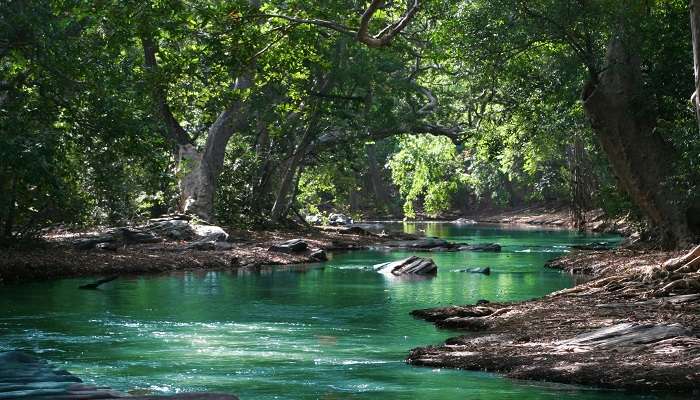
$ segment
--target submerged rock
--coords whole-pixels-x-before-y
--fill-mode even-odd
[[[456,271],[459,272],[472,273],[490,275],[491,271],[489,266],[484,268],[469,268]]]
[[[580,250],[603,251],[612,249],[607,242],[600,242],[596,243],[592,243],[579,245],[575,245],[569,246],[573,249],[578,250]]]
[[[289,254],[302,252],[308,249],[308,243],[300,239],[293,239],[281,243],[275,244],[269,247],[268,251],[275,252],[285,253]]]
[[[488,243],[486,244],[480,244],[461,246],[459,248],[460,251],[464,251],[485,252],[501,252],[501,245],[494,243]]]
[[[169,395],[162,395],[128,396],[124,393],[113,390],[109,388],[85,383],[78,377],[43,360],[25,352],[17,351],[0,352],[0,399],[38,399],[71,400],[82,399],[89,400],[126,398],[136,400],[228,400],[237,400],[237,396],[215,393],[188,393]]]
[[[412,240],[401,240],[388,243],[388,247],[407,249],[425,250],[438,249],[445,249],[458,248],[458,246],[445,240],[433,237],[429,237],[425,238]]]
[[[433,275],[437,274],[437,266],[432,259],[413,256],[408,258],[392,262],[383,263],[374,265],[373,269],[378,272],[386,274],[399,275],[409,274],[424,275]]]

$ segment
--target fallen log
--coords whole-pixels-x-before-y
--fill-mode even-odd
[[[95,282],[79,286],[79,289],[94,290],[98,289],[99,286],[106,283],[116,280],[119,276],[115,275],[116,276],[112,276],[95,281]]]

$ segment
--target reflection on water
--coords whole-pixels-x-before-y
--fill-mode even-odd
[[[498,242],[504,246],[503,253],[430,253],[440,268],[437,278],[426,280],[391,280],[366,268],[372,264],[398,259],[413,254],[408,252],[365,251],[335,254],[324,265],[227,272],[188,272],[164,276],[121,278],[96,291],[75,290],[89,278],[2,287],[0,298],[0,349],[21,348],[39,353],[89,380],[124,390],[167,392],[210,390],[237,393],[244,399],[539,399],[543,398],[620,399],[621,394],[561,386],[516,382],[491,374],[411,367],[402,362],[411,347],[439,343],[454,333],[437,330],[430,324],[412,319],[408,314],[411,309],[461,303],[472,303],[479,299],[501,301],[527,299],[571,286],[571,276],[540,268],[553,253],[541,251],[517,252],[524,249],[565,249],[568,244],[588,242],[593,239],[564,231],[501,230],[491,226],[411,225],[428,233],[457,241]],[[491,267],[491,276],[452,272],[465,267]],[[598,237],[594,240],[615,240]]]

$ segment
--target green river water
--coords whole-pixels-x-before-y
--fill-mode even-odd
[[[121,390],[145,389],[155,392],[218,391],[238,394],[243,399],[561,399],[627,399],[656,398],[560,385],[514,381],[493,374],[407,366],[403,360],[412,347],[440,343],[456,333],[438,330],[433,325],[408,316],[412,309],[474,302],[479,299],[510,302],[539,296],[574,285],[572,276],[541,268],[547,260],[566,251],[567,245],[595,241],[618,241],[614,236],[584,236],[574,232],[442,224],[405,225],[403,229],[470,243],[497,242],[504,246],[502,253],[430,253],[440,268],[437,278],[422,280],[395,280],[363,268],[373,264],[409,256],[409,252],[362,251],[334,254],[329,262],[312,266],[268,269],[255,273],[231,272],[192,272],[146,277],[121,278],[96,291],[76,290],[77,286],[92,279],[73,279],[0,287],[0,350],[18,349],[32,351],[89,381]],[[491,276],[455,272],[456,269],[491,266]]]

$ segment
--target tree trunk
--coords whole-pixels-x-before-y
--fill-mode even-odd
[[[271,212],[270,218],[272,223],[277,223],[284,217],[286,217],[288,200],[289,195],[295,181],[297,171],[307,153],[316,132],[321,116],[320,101],[311,111],[311,115],[308,122],[299,144],[295,149],[288,167],[283,176],[281,184],[277,192]],[[318,93],[326,94],[331,86],[331,82],[328,76],[320,78]]]
[[[233,103],[228,109],[221,113],[215,122],[209,128],[204,150],[199,153],[192,145],[180,146],[180,164],[185,163],[186,172],[180,176],[181,204],[182,209],[185,213],[196,215],[206,221],[214,222],[214,198],[217,187],[217,180],[223,167],[227,143],[234,133],[243,129],[247,126],[249,119],[248,111],[249,105],[245,102],[240,100]],[[239,90],[252,84],[252,80],[248,77],[240,78],[236,86]]]
[[[385,210],[390,213],[398,215],[399,211],[390,196],[388,192],[382,176],[381,168],[377,159],[377,144],[371,144],[367,146],[368,170],[369,182],[377,204],[377,208]]]
[[[700,46],[700,0],[690,0],[689,8],[690,10],[690,17],[692,37],[692,42],[694,61],[695,91],[692,96],[692,99],[696,109],[696,116],[700,128]]]
[[[315,129],[317,117],[314,117],[305,130],[300,142],[295,149],[276,195],[274,204],[272,208],[270,217],[273,224],[278,222],[286,215],[289,194],[295,181],[295,177],[301,163],[307,152],[308,147],[312,140]]]
[[[607,68],[588,82],[582,96],[586,113],[618,180],[620,185],[661,234],[664,248],[684,247],[692,241],[692,236],[686,217],[686,208],[679,193],[670,180],[676,155],[674,148],[654,131],[656,118],[652,100],[644,95],[639,58],[627,48],[618,36],[611,40],[607,55]]]
[[[206,221],[214,222],[214,199],[217,179],[223,167],[227,143],[234,132],[245,127],[249,119],[248,112],[249,104],[242,100],[236,100],[224,111],[219,116],[209,129],[204,149],[200,150],[182,127],[173,114],[167,100],[167,88],[158,76],[159,70],[156,56],[159,46],[152,36],[144,33],[141,37],[146,68],[153,80],[152,95],[166,128],[164,135],[174,146],[174,154],[176,161],[176,170],[180,193],[179,210],[187,214],[195,215]],[[243,90],[253,86],[254,60],[248,71],[238,78],[233,90]]]

